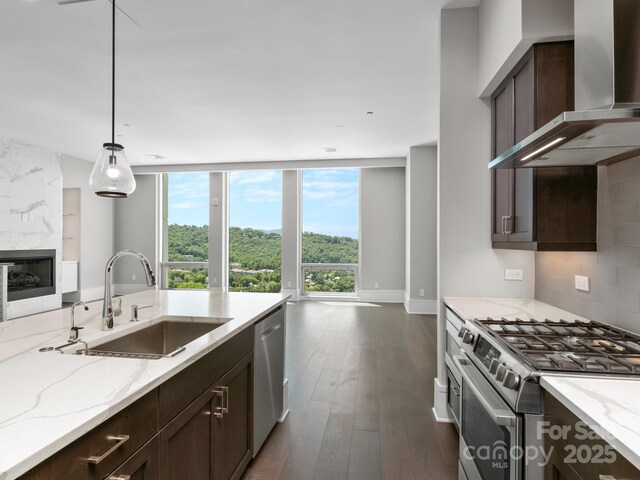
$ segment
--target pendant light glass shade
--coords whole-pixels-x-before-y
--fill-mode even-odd
[[[90,176],[89,185],[98,196],[114,198],[126,198],[136,189],[136,182],[122,145],[115,143],[115,70],[116,66],[115,49],[115,42],[116,0],[110,0],[112,7],[112,53],[111,58],[112,62],[111,89],[111,143],[104,143]]]
[[[99,196],[115,198],[125,198],[135,190],[136,186],[136,182],[132,171],[125,154],[123,146],[115,143],[105,143],[92,170],[89,183],[95,193]]]

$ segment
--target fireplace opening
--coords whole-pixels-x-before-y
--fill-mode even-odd
[[[53,294],[55,293],[55,268],[56,254],[55,250],[12,250],[10,251],[0,251],[0,263],[14,264],[8,267],[7,290],[7,300],[11,301]]]

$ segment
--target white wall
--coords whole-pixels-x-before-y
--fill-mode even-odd
[[[405,277],[405,168],[394,167],[361,169],[360,185],[360,299],[368,301],[393,301],[402,302],[404,298]]]
[[[114,251],[130,249],[143,253],[153,266],[156,258],[156,239],[157,223],[159,216],[156,209],[157,199],[156,189],[157,181],[155,175],[137,175],[136,180],[136,190],[126,199],[115,199],[114,218]],[[125,294],[147,289],[146,280],[142,266],[136,258],[127,256],[118,260],[113,269],[113,281],[116,294]],[[103,270],[109,256],[101,260]]]
[[[293,300],[298,300],[300,286],[300,269],[299,265],[300,253],[300,188],[301,182],[300,171],[296,170],[283,170],[282,175],[282,218],[281,243],[282,247],[281,260],[281,273],[282,291],[291,295]]]
[[[479,50],[479,87],[480,97],[489,96],[530,47],[536,42],[567,39],[573,36],[573,0],[482,0],[479,9],[479,36],[478,40]]]
[[[437,259],[437,149],[433,147],[411,147],[407,160],[405,189],[406,207],[405,297],[404,302],[406,310],[410,313],[436,313],[437,305],[437,277],[436,273]]]
[[[453,10],[443,10],[441,18],[440,95],[440,130],[438,146],[438,170],[439,174],[438,197],[438,298],[449,296],[495,297],[534,297],[534,252],[499,250],[492,250],[490,236],[491,201],[490,188],[490,173],[486,166],[491,159],[490,140],[490,107],[478,97],[479,55],[478,51],[479,19],[478,7]],[[445,398],[446,392],[445,369],[442,354],[444,350],[444,332],[442,311],[439,310],[438,377],[436,381],[436,416],[446,417]],[[519,282],[503,280],[505,268],[523,268],[525,281]]]
[[[79,271],[79,294],[77,299],[87,301],[102,298],[104,283],[104,270],[107,260],[114,252],[114,200],[97,196],[89,186],[89,177],[94,163],[69,156],[63,154],[62,162],[63,188],[77,188],[81,189],[80,200],[80,248]]]
[[[216,201],[218,205],[210,205],[209,210],[209,232],[210,236],[208,240],[209,246],[209,287],[219,289],[228,287],[228,253],[227,249],[228,237],[228,172],[211,172],[209,175],[209,182],[210,198],[214,204]]]

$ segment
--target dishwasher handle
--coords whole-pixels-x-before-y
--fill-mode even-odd
[[[261,335],[260,339],[261,341],[265,341],[268,336],[269,336],[278,330],[282,327],[282,323],[280,320],[279,322],[275,324],[268,329],[263,333]]]

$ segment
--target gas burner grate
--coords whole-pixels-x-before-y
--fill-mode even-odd
[[[625,374],[640,375],[640,336],[629,333],[612,326],[593,321],[553,321],[549,320],[539,321],[535,319],[525,320],[489,319],[476,321],[536,369],[546,371],[559,371]]]

